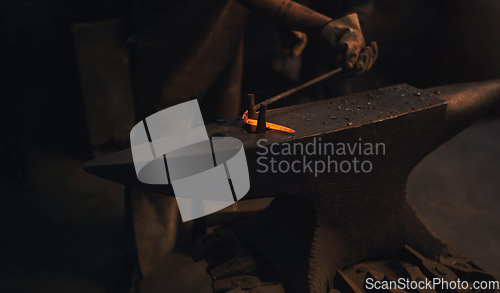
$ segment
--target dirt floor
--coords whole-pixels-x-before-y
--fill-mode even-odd
[[[112,292],[123,261],[123,187],[82,172],[80,159],[32,146],[29,153],[34,175],[33,189],[22,191],[11,179],[1,178],[2,192],[0,239],[0,292],[16,293],[21,292],[86,292]],[[500,120],[490,120],[477,123],[438,149],[417,166],[409,179],[408,196],[426,224],[448,242],[466,252],[482,267],[500,278],[500,157]],[[188,278],[203,279],[204,264],[200,263],[183,267],[178,264],[189,260],[189,256],[177,254],[144,283],[144,292],[175,292],[176,283]],[[191,291],[199,293],[206,283],[191,285]]]

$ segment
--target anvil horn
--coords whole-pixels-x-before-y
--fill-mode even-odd
[[[439,98],[445,101],[447,105],[444,138],[450,138],[474,122],[492,107],[492,105],[500,98],[500,79],[489,81],[464,83],[441,86],[430,88],[437,94],[439,94]]]

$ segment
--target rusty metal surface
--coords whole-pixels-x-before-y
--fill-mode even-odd
[[[199,259],[202,258],[207,262],[207,271],[211,277],[213,284],[213,293],[223,293],[227,292],[234,293],[285,293],[285,289],[278,276],[277,276],[270,271],[270,267],[265,265],[262,261],[257,262],[253,255],[247,248],[245,244],[238,239],[234,232],[233,227],[234,222],[242,220],[241,214],[233,212],[225,214],[227,218],[233,218],[233,220],[221,227],[215,221],[197,222],[201,226],[195,230],[199,232],[196,243],[193,247],[194,253]],[[208,218],[217,217],[216,213],[206,217]],[[246,217],[255,216],[248,213]]]
[[[436,283],[435,290],[428,286],[435,278],[452,281],[458,281],[457,276],[449,278],[451,274],[459,273],[460,269],[455,267],[450,271],[446,271],[443,263],[424,258],[415,259],[412,254],[419,253],[415,251],[406,255],[401,255],[400,259],[371,260],[352,265],[344,269],[336,276],[335,282],[335,288],[343,292],[365,292],[368,283],[366,279],[371,278],[370,282],[372,285],[374,280],[384,282],[388,285],[392,281],[398,282],[402,277],[404,281],[403,285],[409,287],[409,282],[414,281],[421,282],[422,288],[407,288],[404,290],[393,287],[385,290],[385,292],[411,292],[426,293],[441,292],[494,292],[494,290],[474,290],[465,288],[465,281],[469,288],[473,286],[472,281],[489,281],[494,279],[491,276],[482,270],[477,269],[483,275],[474,279],[466,278],[460,278],[464,283],[460,286],[454,289],[446,289],[445,285]],[[463,257],[453,257],[453,259],[467,266],[474,266],[471,260]],[[428,270],[428,263],[432,263],[433,271]],[[433,269],[439,267],[438,271]],[[427,264],[422,266],[422,262]],[[349,279],[347,283],[345,279]]]

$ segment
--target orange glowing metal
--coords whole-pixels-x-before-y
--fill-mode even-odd
[[[272,123],[266,122],[266,128],[268,129],[281,131],[289,133],[295,133],[295,130],[292,129],[284,126]],[[249,125],[256,126],[257,126],[257,120],[248,118],[248,111],[249,110],[245,111],[242,117],[243,122]]]

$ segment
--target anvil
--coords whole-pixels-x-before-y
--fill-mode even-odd
[[[500,80],[491,81],[443,86],[421,90],[406,84],[402,84],[336,98],[270,110],[266,113],[269,121],[295,129],[295,134],[272,131],[255,134],[247,132],[239,119],[207,125],[208,136],[229,136],[237,138],[243,142],[248,164],[251,188],[244,199],[275,197],[271,205],[257,216],[236,225],[236,232],[249,248],[264,259],[284,280],[294,292],[324,293],[331,289],[336,272],[352,264],[369,259],[396,258],[406,251],[405,247],[411,247],[427,258],[437,260],[441,256],[450,256],[450,248],[424,226],[405,197],[406,182],[409,175],[418,162],[444,142],[465,128],[491,107],[500,95]],[[85,163],[84,167],[87,172],[125,185],[174,196],[171,185],[150,185],[139,182],[135,172],[131,153],[128,149]]]

